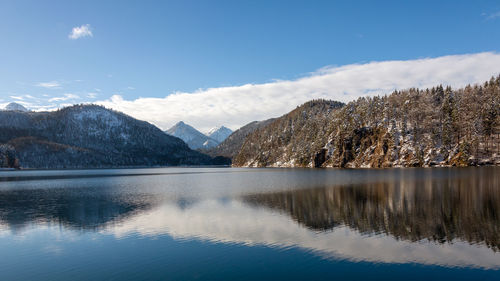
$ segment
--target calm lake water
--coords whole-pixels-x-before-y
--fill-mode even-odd
[[[0,280],[324,280],[500,280],[500,167],[472,168],[390,169],[371,170],[187,168],[0,172]]]

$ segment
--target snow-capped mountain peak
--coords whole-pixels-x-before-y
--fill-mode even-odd
[[[212,128],[207,134],[207,136],[215,140],[219,143],[220,143],[225,140],[228,136],[232,134],[233,132],[232,130],[224,126],[220,126],[218,127]]]
[[[200,132],[193,127],[187,124],[180,120],[179,122],[165,132],[171,135],[179,138],[183,140],[191,149],[208,148],[215,147],[218,143],[218,142]]]
[[[182,121],[180,121],[177,123],[172,127],[166,131],[169,134],[178,137],[182,139],[186,142],[188,142],[203,134],[200,133],[200,132],[193,127],[187,124]]]
[[[25,112],[30,111],[22,105],[14,102],[10,102],[5,108],[6,111],[18,111]]]

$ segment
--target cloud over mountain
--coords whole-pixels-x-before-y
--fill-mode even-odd
[[[282,115],[299,105],[309,100],[319,98],[331,99],[347,102],[362,96],[370,96],[390,93],[395,89],[403,89],[413,87],[424,88],[442,84],[458,87],[487,80],[493,75],[500,73],[500,54],[491,52],[473,54],[457,55],[402,61],[384,61],[323,68],[305,77],[296,80],[278,81],[268,83],[204,89],[192,93],[180,92],[174,93],[162,98],[140,98],[128,101],[118,94],[98,103],[129,114],[137,118],[149,121],[165,129],[182,120],[202,130],[207,130],[215,124],[223,123],[230,128],[235,129],[254,120],[261,120]]]

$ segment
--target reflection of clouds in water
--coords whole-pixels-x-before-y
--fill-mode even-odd
[[[32,241],[33,239],[50,237],[50,241],[55,242],[76,242],[82,239],[80,235],[92,233],[85,230],[68,227],[67,225],[56,222],[39,222],[35,223],[30,223],[21,229],[11,228],[7,225],[0,224],[0,238],[7,238],[15,242],[21,243],[25,241]],[[45,241],[43,238],[39,241]]]
[[[63,252],[63,248],[60,246],[53,244],[49,244],[51,245],[47,245],[42,248],[43,251],[49,254],[57,255],[61,255]]]
[[[133,238],[137,235],[153,239],[163,235],[181,239],[194,239],[231,244],[264,245],[277,248],[298,247],[325,257],[355,261],[394,263],[415,263],[434,265],[493,268],[500,269],[499,240],[500,193],[498,168],[483,167],[479,169],[406,169],[374,170],[228,169],[222,170],[201,169],[207,173],[192,173],[190,169],[166,169],[141,171],[148,177],[130,176],[117,177],[113,171],[108,177],[59,179],[45,180],[34,180],[3,182],[0,194],[0,241],[36,248],[52,255],[59,253],[53,246],[67,247],[64,243],[94,241],[109,238]],[[81,171],[71,171],[69,177],[74,174],[87,174]],[[152,171],[168,173],[152,176]],[[118,170],[116,174],[132,172],[126,170]]]
[[[213,200],[208,200],[194,204],[188,208],[181,209],[174,204],[166,204],[147,212],[138,214],[120,223],[108,226],[101,232],[112,234],[119,238],[134,234],[148,236],[169,235],[177,239],[196,239],[227,243],[240,243],[248,245],[264,245],[278,247],[298,247],[316,252],[325,257],[362,261],[393,263],[410,263],[433,264],[447,266],[467,266],[487,268],[500,268],[500,255],[483,245],[471,245],[467,242],[457,241],[441,244],[426,241],[412,242],[398,240],[391,236],[381,235],[365,236],[346,227],[338,227],[328,232],[316,232],[299,225],[288,216],[262,208],[254,208],[237,201],[224,202]]]
[[[0,220],[0,237],[7,236],[9,233],[9,227],[2,222]]]

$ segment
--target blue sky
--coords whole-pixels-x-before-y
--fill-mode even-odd
[[[17,100],[33,107],[44,105],[48,107],[61,104],[109,100],[114,94],[131,101],[142,97],[163,98],[175,92],[192,93],[202,89],[267,83],[277,80],[293,80],[312,75],[324,67],[369,63],[373,61],[413,60],[417,59],[488,52],[495,54],[500,51],[500,1],[199,1],[1,1],[0,7],[0,104]],[[73,28],[87,25],[92,35],[75,39],[68,38]],[[500,69],[491,69],[491,76],[499,73]]]

